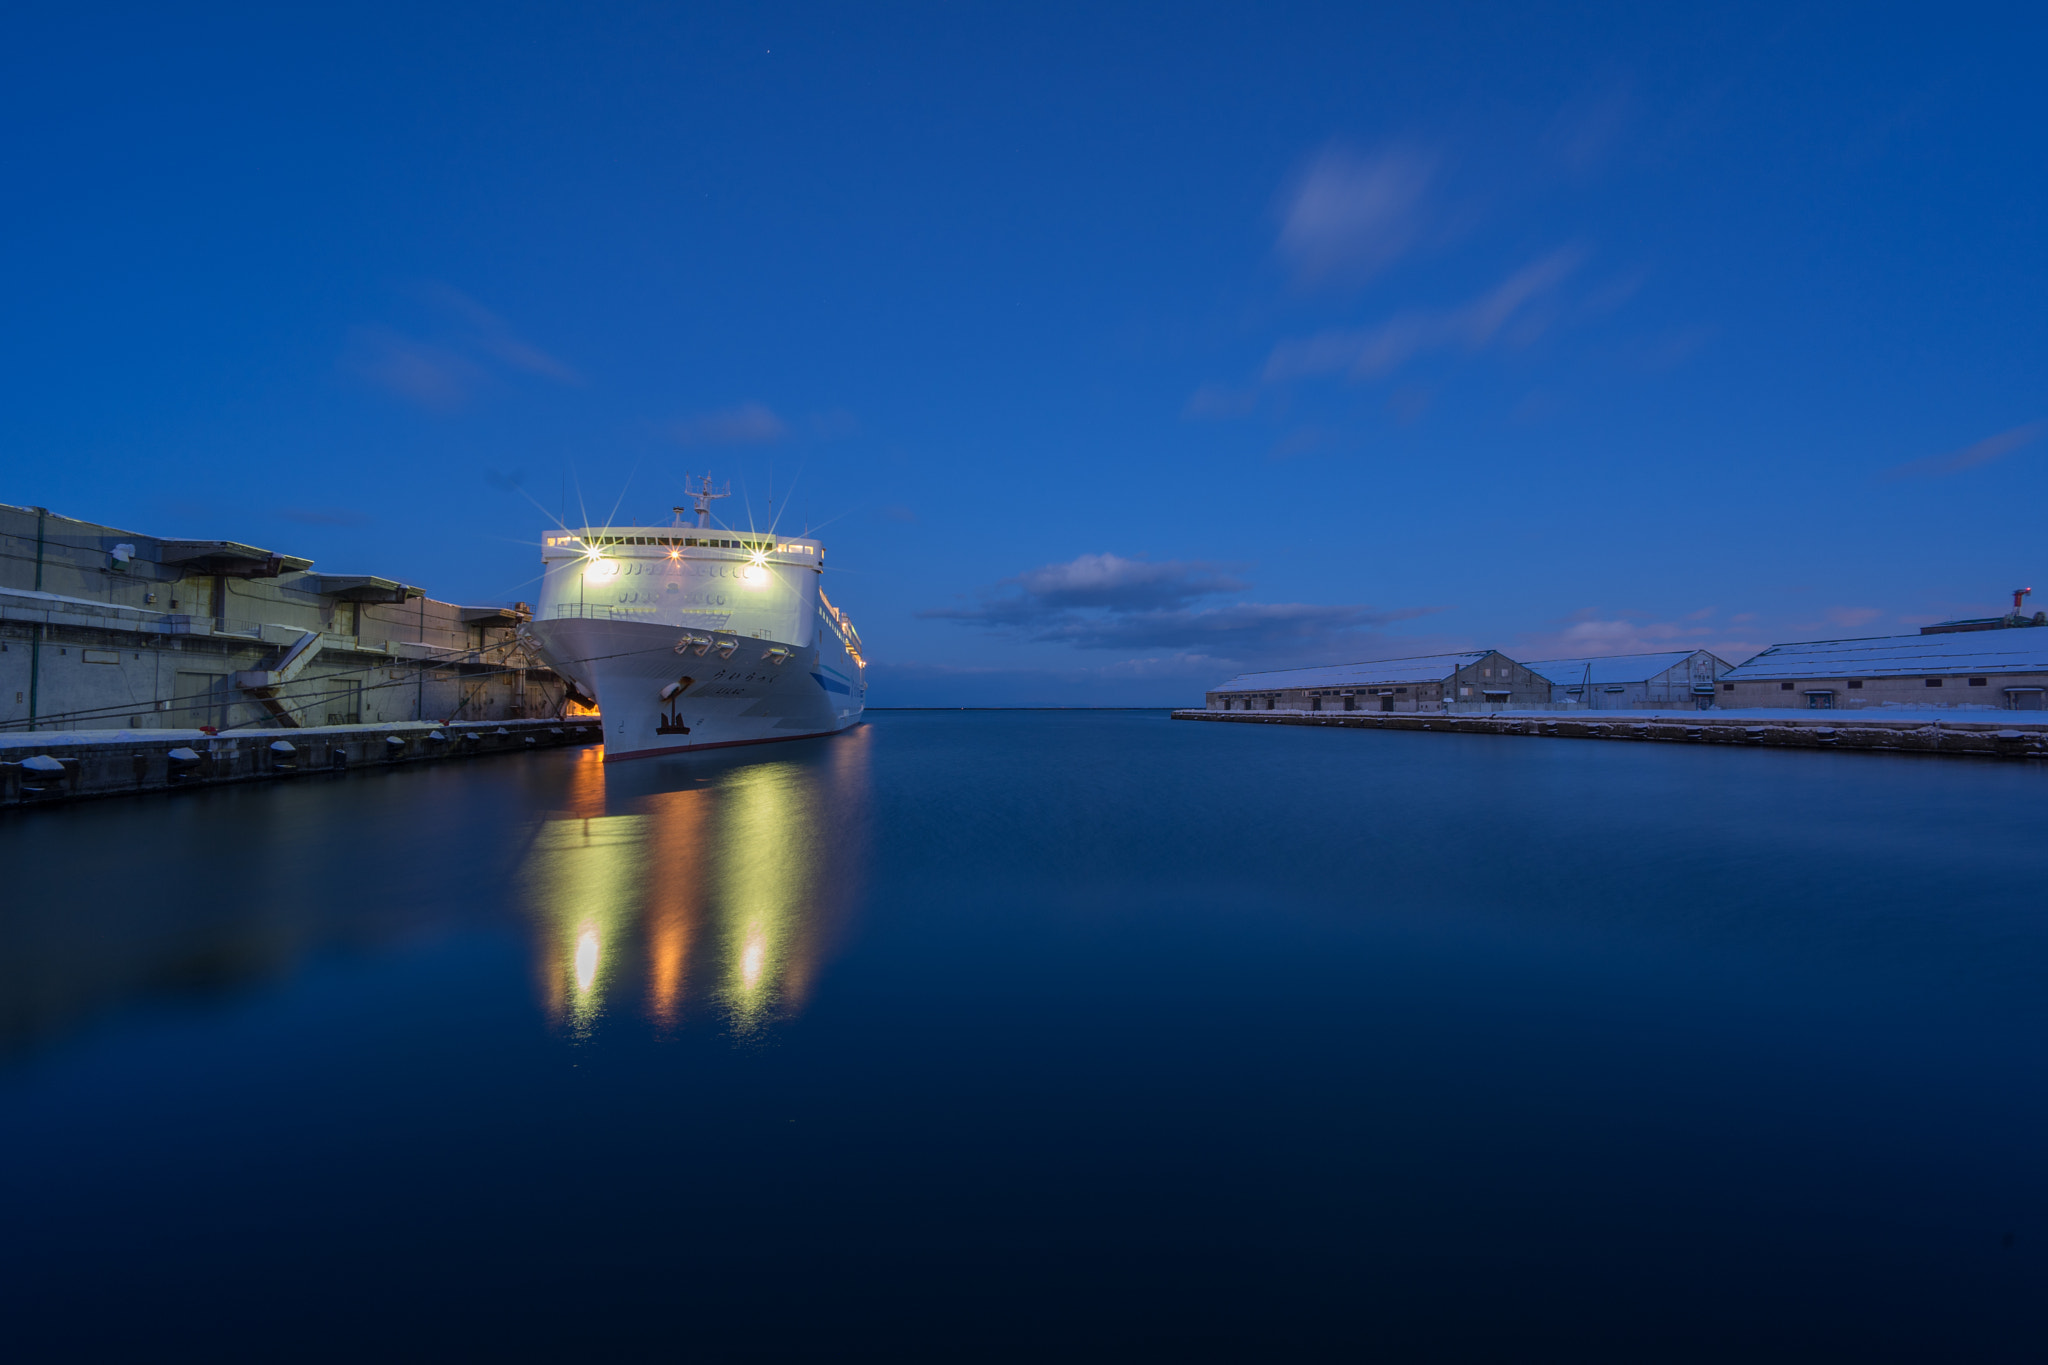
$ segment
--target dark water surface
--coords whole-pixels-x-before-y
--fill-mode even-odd
[[[0,820],[0,1309],[13,1358],[1159,1357],[1372,1354],[1389,1359],[2040,1359],[2048,1343],[2048,773],[2035,766],[1835,754],[1174,723],[1137,713],[885,713],[842,738],[612,767],[574,752],[11,814]]]

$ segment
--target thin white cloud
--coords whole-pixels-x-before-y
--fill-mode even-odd
[[[1183,410],[1183,417],[1218,420],[1242,417],[1251,413],[1256,406],[1258,394],[1254,389],[1235,389],[1217,385],[1203,385],[1190,396]]]
[[[1590,608],[1569,621],[1549,629],[1519,634],[1507,651],[1511,656],[1526,659],[1593,657],[1701,649],[1707,649],[1731,663],[1740,663],[1774,642],[1755,639],[1748,630],[1730,630],[1754,619],[1743,616],[1715,625],[1712,608],[1693,612],[1672,621],[1633,615],[1604,616]]]
[[[1573,174],[1584,177],[1596,171],[1608,158],[1621,137],[1632,112],[1633,100],[1630,84],[1626,81],[1588,90],[1566,104],[1553,119],[1543,139],[1546,150]]]
[[[2016,452],[2048,434],[2048,420],[2038,420],[1991,436],[1961,449],[1895,466],[1885,473],[1888,480],[1915,477],[1943,477],[1994,462]]]
[[[1157,563],[1104,553],[1078,556],[1067,562],[1043,566],[1018,576],[1015,581],[1029,598],[1053,607],[1098,606],[1127,609],[1183,602],[1201,596],[1238,590],[1245,585],[1222,566],[1200,561],[1172,561]]]
[[[508,368],[545,377],[568,385],[582,385],[581,376],[569,366],[518,336],[504,319],[475,300],[445,284],[434,282],[424,287],[428,298],[465,326],[467,344]]]
[[[483,369],[459,353],[380,327],[352,328],[342,362],[343,368],[374,385],[430,411],[449,414],[463,407],[488,377]]]
[[[465,407],[479,392],[512,372],[541,376],[561,384],[581,385],[581,377],[570,367],[519,337],[501,317],[446,284],[429,282],[418,291],[439,319],[425,329],[434,335],[427,340],[383,326],[363,326],[350,329],[341,367],[374,385],[432,412],[449,413]]]
[[[1221,658],[1247,660],[1278,651],[1285,658],[1337,657],[1356,652],[1358,639],[1397,623],[1429,614],[1436,608],[1380,610],[1364,605],[1242,602],[1213,607],[1069,617],[1048,622],[1033,634],[1032,639],[1067,644],[1078,649],[1194,649]]]
[[[781,440],[788,434],[788,424],[771,409],[762,403],[749,401],[732,408],[696,415],[673,424],[669,433],[678,443],[688,446],[742,446],[771,444]]]
[[[1447,349],[1480,352],[1506,338],[1525,344],[1539,334],[1545,322],[1532,307],[1571,275],[1585,257],[1581,249],[1567,246],[1519,268],[1486,293],[1455,309],[1404,313],[1369,328],[1328,330],[1310,337],[1279,342],[1267,360],[1263,375],[1269,382],[1341,373],[1360,380],[1388,374],[1420,354]]]
[[[999,625],[1041,625],[1065,612],[1084,609],[1129,612],[1181,606],[1202,597],[1238,591],[1245,586],[1229,566],[1202,561],[1151,561],[1104,553],[1081,555],[1070,561],[1042,566],[1003,581],[975,607],[927,610],[919,615]]]
[[[1357,284],[1379,273],[1415,245],[1425,225],[1425,200],[1436,171],[1436,158],[1409,148],[1390,148],[1368,157],[1334,146],[1317,155],[1295,182],[1283,213],[1277,248],[1305,284]]]

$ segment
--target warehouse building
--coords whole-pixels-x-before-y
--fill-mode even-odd
[[[1207,692],[1207,710],[1433,712],[1495,711],[1549,702],[1551,683],[1495,650],[1468,652],[1244,674]]]
[[[0,505],[0,730],[61,730],[368,724],[399,720],[490,720],[552,716],[562,709],[567,684],[530,654],[519,636],[524,607],[466,607],[428,599],[421,589],[377,576],[317,573],[309,560],[234,542],[152,537],[30,508]]]
[[[1719,678],[1732,666],[1707,650],[1698,650],[1549,660],[1528,663],[1527,667],[1550,682],[1552,703],[1585,710],[1612,709],[1709,709],[1715,704]]]
[[[2048,695],[2048,628],[2028,627],[1781,644],[1720,675],[1718,704],[1730,708],[1786,707],[1820,709],[1933,706],[2039,711]]]

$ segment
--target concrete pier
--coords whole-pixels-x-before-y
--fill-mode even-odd
[[[1757,711],[1634,713],[1614,711],[1575,716],[1547,712],[1464,714],[1280,711],[1225,712],[1187,708],[1172,712],[1172,719],[1239,724],[1269,724],[1534,737],[1737,745],[2015,759],[2048,759],[2048,722],[2021,723],[1983,718],[1984,712],[1890,717],[1872,713],[1761,713]]]
[[[93,797],[170,791],[240,782],[282,781],[314,774],[334,774],[600,742],[601,732],[596,716],[568,719],[512,720],[444,724],[425,722],[238,730],[213,735],[201,730],[75,731],[0,734],[0,810]]]

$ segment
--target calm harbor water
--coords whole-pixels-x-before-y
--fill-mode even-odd
[[[2037,767],[1873,756],[1172,723],[1157,713],[884,713],[841,738],[604,767],[578,752],[10,814],[0,826],[0,1299],[11,1347],[39,1358],[557,1356],[1195,1356],[1343,1350],[1403,1359],[2038,1359],[2048,1287],[2048,774]]]

